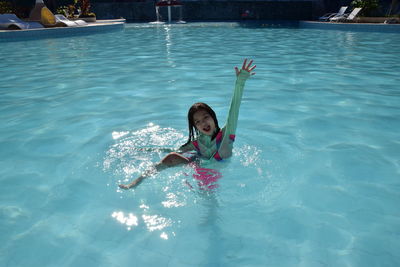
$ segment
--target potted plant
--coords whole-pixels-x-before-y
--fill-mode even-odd
[[[87,22],[94,22],[96,21],[96,17],[95,13],[91,12],[90,11],[90,1],[88,0],[79,0],[81,12],[79,16],[79,18],[86,21]]]
[[[56,13],[59,14],[66,16],[64,17],[69,17],[69,8],[66,6],[61,6],[56,9]]]
[[[354,7],[358,7],[362,8],[361,15],[361,16],[357,18],[356,22],[367,23],[399,23],[399,19],[393,16],[383,16],[379,9],[380,9],[379,1],[377,0],[355,0],[350,4]],[[392,8],[396,6],[396,1],[392,1],[391,10],[388,12],[391,12]],[[394,6],[393,2],[395,2]]]
[[[77,7],[78,0],[73,0],[72,3],[65,6],[60,6],[56,9],[56,13],[59,14],[64,15],[66,18],[71,19],[73,20],[77,18],[78,14],[75,13],[79,11],[79,10]]]
[[[351,2],[351,5],[355,8],[362,8],[360,15],[366,17],[372,16],[375,12],[376,13],[379,7],[379,0],[355,0]]]
[[[0,1],[0,14],[13,13],[13,8],[10,2],[4,1]]]

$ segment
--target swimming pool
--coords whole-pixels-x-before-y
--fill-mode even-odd
[[[0,206],[1,266],[399,266],[399,252],[400,216],[398,206],[400,199],[400,137],[400,94],[399,89],[400,35],[315,30],[295,28],[249,28],[224,23],[152,26],[128,23],[124,32],[23,42],[0,43],[1,94],[0,103],[1,202]],[[202,101],[211,105],[217,113],[220,123],[224,123],[234,83],[234,66],[239,65],[244,57],[255,58],[258,73],[247,82],[242,103],[233,158],[225,162],[206,164],[205,168],[218,170],[222,175],[217,188],[210,191],[197,188],[191,167],[172,168],[147,179],[136,190],[118,191],[118,183],[135,176],[164,155],[158,148],[180,146],[187,138],[186,112],[192,103]]]

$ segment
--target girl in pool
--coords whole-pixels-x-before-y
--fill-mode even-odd
[[[136,186],[147,177],[158,171],[181,164],[187,164],[194,161],[198,157],[206,159],[214,159],[218,161],[228,158],[232,155],[233,143],[234,142],[240,105],[245,82],[250,76],[256,74],[252,72],[256,67],[253,63],[252,59],[248,64],[245,58],[241,69],[235,68],[237,78],[226,124],[223,128],[219,127],[217,118],[215,113],[206,103],[196,103],[188,110],[189,137],[187,143],[180,147],[177,152],[171,152],[158,163],[150,170],[144,173],[129,184],[122,184],[118,186],[123,189],[128,189]]]

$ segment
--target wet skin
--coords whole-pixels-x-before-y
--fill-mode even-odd
[[[211,136],[215,132],[216,126],[214,121],[210,114],[204,110],[200,110],[196,112],[195,112],[193,116],[193,120],[196,128],[200,132],[206,135]]]

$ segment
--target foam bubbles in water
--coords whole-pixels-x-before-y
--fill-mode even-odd
[[[247,145],[243,146],[233,151],[234,156],[239,156],[241,164],[247,167],[247,166],[256,165],[260,162],[260,157],[261,151],[258,147]]]
[[[166,154],[166,152],[177,149],[176,144],[184,144],[184,135],[172,128],[163,128],[150,122],[144,129],[130,132],[126,131],[117,132],[117,131],[112,132],[112,136],[115,141],[115,144],[111,145],[106,154],[103,164],[104,171],[113,173],[114,175],[128,179],[134,174],[138,174],[150,168],[155,163],[161,160]]]

